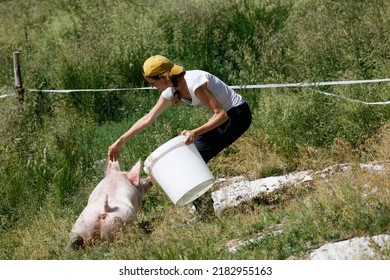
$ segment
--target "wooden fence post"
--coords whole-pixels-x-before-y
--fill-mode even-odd
[[[24,91],[22,79],[21,75],[20,64],[20,53],[18,52],[14,52],[13,55],[14,68],[15,86],[15,90],[19,100],[20,104],[23,104],[24,100]]]

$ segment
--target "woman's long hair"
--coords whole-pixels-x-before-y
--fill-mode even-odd
[[[178,87],[178,80],[179,78],[184,76],[185,75],[185,71],[183,71],[183,72],[177,75],[169,75],[169,78],[172,84],[175,89],[174,93],[173,94],[172,104],[176,106],[178,106],[181,104],[182,100],[182,93],[177,89]]]
[[[182,93],[177,89],[178,87],[178,79],[186,74],[184,70],[183,72],[177,75],[170,75],[169,73],[165,72],[161,74],[154,76],[148,76],[148,78],[156,80],[164,79],[168,81],[168,82],[172,84],[175,90],[173,94],[172,103],[173,105],[178,106],[181,104],[182,100],[181,101],[182,95]]]

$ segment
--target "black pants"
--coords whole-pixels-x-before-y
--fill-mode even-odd
[[[252,116],[251,111],[247,103],[244,103],[227,111],[229,118],[226,122],[214,129],[197,137],[196,141],[194,143],[206,163],[214,157],[221,151],[235,141],[249,128],[252,121]]]

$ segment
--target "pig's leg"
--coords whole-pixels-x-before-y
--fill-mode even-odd
[[[110,159],[107,163],[105,171],[105,176],[106,176],[113,173],[120,172],[120,166],[118,161],[111,161]]]

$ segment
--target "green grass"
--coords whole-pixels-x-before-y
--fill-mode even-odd
[[[230,85],[305,82],[358,79],[387,78],[390,63],[387,32],[390,26],[390,7],[386,1],[308,1],[224,1],[220,0],[166,1],[27,1],[1,1],[2,19],[0,23],[0,93],[12,92],[13,82],[12,52],[21,52],[21,66],[26,93],[23,107],[12,97],[0,100],[0,259],[302,259],[308,250],[334,240],[389,232],[389,194],[387,190],[388,172],[379,177],[355,168],[361,162],[389,160],[389,127],[390,107],[364,105],[320,95],[311,88],[281,88],[239,91],[252,107],[254,123],[245,135],[209,163],[215,177],[230,177],[240,175],[253,179],[300,170],[320,170],[335,163],[352,162],[355,167],[351,174],[335,176],[329,179],[315,178],[313,187],[278,193],[276,199],[259,198],[223,213],[211,222],[200,222],[190,226],[186,223],[191,217],[188,207],[176,208],[157,184],[149,193],[134,225],[124,228],[116,243],[103,243],[83,251],[66,251],[69,230],[84,207],[91,191],[102,178],[108,147],[153,105],[159,94],[156,90],[145,91],[57,94],[35,93],[27,89],[121,88],[146,86],[140,71],[144,59],[158,52],[190,69],[203,69],[218,75]],[[121,152],[121,169],[129,169],[139,159],[144,159],[156,148],[185,129],[196,127],[209,117],[204,111],[182,106],[170,109],[149,128],[126,143]],[[321,90],[368,102],[390,100],[389,83],[320,87]],[[228,252],[228,244],[253,238],[274,230],[282,230],[282,234],[265,236],[261,241],[242,248],[234,254]]]
[[[270,205],[254,201],[226,211],[211,222],[199,222],[192,225],[185,224],[192,217],[188,212],[188,207],[176,208],[165,198],[163,193],[156,188],[148,195],[135,225],[126,227],[119,234],[117,243],[105,243],[79,251],[70,251],[65,248],[68,238],[67,232],[78,215],[78,210],[69,208],[60,209],[50,204],[37,212],[34,218],[19,224],[5,234],[1,244],[2,258],[27,259],[272,259],[303,258],[307,251],[327,242],[360,236],[380,234],[388,231],[389,219],[389,195],[384,183],[389,179],[388,175],[378,176],[356,169],[354,173],[337,175],[330,180],[322,180],[316,177],[312,188],[282,194],[278,202]],[[261,234],[269,232],[275,229],[283,231],[279,234],[267,236],[260,241],[240,248],[235,254],[228,252],[229,244],[234,244],[234,240],[246,240],[257,237]],[[160,200],[157,205],[150,202],[156,199]]]

